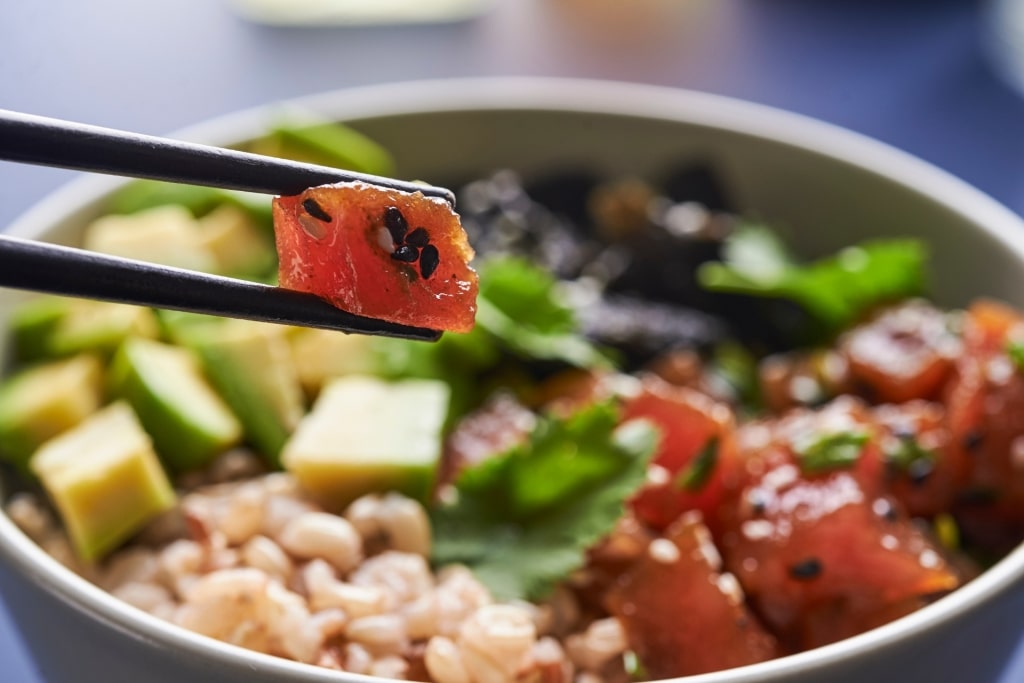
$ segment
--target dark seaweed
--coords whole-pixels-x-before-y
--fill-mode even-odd
[[[666,351],[681,348],[706,350],[728,336],[740,340],[759,354],[791,349],[820,334],[808,314],[790,302],[708,292],[697,283],[696,272],[703,263],[720,260],[722,240],[731,233],[737,219],[728,211],[733,205],[715,171],[708,164],[688,163],[669,169],[661,185],[648,185],[649,204],[636,206],[636,195],[623,197],[623,205],[633,200],[627,231],[609,234],[608,221],[623,223],[621,216],[596,216],[594,198],[599,191],[615,199],[616,185],[590,171],[571,168],[523,183],[515,173],[504,171],[466,183],[458,193],[460,214],[471,243],[481,257],[512,254],[526,257],[561,279],[585,278],[606,293],[602,302],[579,310],[585,332],[592,340],[615,348],[627,362],[627,369],[638,367]],[[623,186],[622,192],[637,191],[636,183]]]
[[[620,295],[611,295],[579,311],[580,322],[584,332],[589,338],[618,350],[624,355],[628,367],[639,367],[652,359],[669,351],[685,348],[707,351],[725,339],[728,331],[723,321],[709,314],[689,308]]]
[[[458,194],[458,202],[462,223],[472,244],[479,254],[513,254],[527,257],[562,279],[574,279],[580,275],[585,265],[594,258],[600,246],[586,231],[533,200],[525,191],[516,175],[505,170],[486,178],[469,183]]]
[[[524,187],[525,193],[537,203],[545,207],[554,214],[579,226],[585,226],[589,223],[588,203],[591,193],[601,183],[601,178],[594,172],[584,169],[571,169],[549,174],[526,183]]]
[[[688,162],[677,166],[669,170],[662,184],[665,195],[675,202],[697,202],[712,211],[736,213],[737,207],[729,196],[719,175],[709,164]]]

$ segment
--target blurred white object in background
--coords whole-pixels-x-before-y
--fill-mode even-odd
[[[986,20],[986,30],[987,34],[985,44],[997,69],[1004,78],[1020,92],[1024,95],[1024,0],[990,0]]]
[[[237,14],[249,20],[270,25],[297,26],[365,25],[409,23],[435,23],[461,21],[481,14],[492,4],[492,0],[228,0]]]

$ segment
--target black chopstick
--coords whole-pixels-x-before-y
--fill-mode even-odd
[[[424,341],[435,341],[442,335],[438,331],[401,325],[351,314],[335,308],[316,296],[271,286],[121,258],[62,246],[0,235],[0,286],[68,296],[139,305],[354,333],[395,337]]]
[[[443,198],[454,206],[454,194],[448,189],[204,145],[122,131],[0,109],[0,159],[24,163],[100,173],[277,195],[294,195],[314,186],[359,180],[372,185]]]
[[[316,296],[260,284],[0,235],[0,286],[53,294],[348,332],[436,342],[441,332],[358,316],[337,309]],[[0,109],[0,160],[274,195],[293,195],[318,185],[353,181],[441,198],[454,205],[454,194],[444,188],[152,136],[138,134]]]

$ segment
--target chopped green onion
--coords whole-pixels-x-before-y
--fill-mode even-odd
[[[628,650],[623,653],[623,663],[625,671],[631,680],[636,681],[644,681],[649,680],[649,675],[635,651]]]
[[[924,448],[911,436],[899,438],[894,448],[886,449],[886,459],[889,464],[903,471],[908,471],[916,463],[922,461],[931,463],[935,461],[936,455],[932,450]]]
[[[935,518],[933,522],[934,531],[938,539],[942,546],[950,550],[958,550],[960,547],[960,535],[958,526],[952,515],[948,513],[940,513]]]
[[[853,466],[859,458],[863,447],[870,438],[866,432],[848,431],[828,434],[820,436],[804,446],[795,449],[799,457],[801,468],[807,473],[819,473]]]
[[[677,476],[676,487],[693,493],[701,491],[709,480],[718,460],[719,446],[719,440],[716,435],[709,439],[693,461]]]
[[[1009,357],[1014,363],[1018,369],[1024,371],[1024,342],[1016,341],[1009,341],[1006,346],[1006,352]]]
[[[726,343],[718,345],[714,350],[712,362],[712,371],[724,380],[731,388],[744,407],[753,410],[760,406],[761,402],[757,360],[752,353],[741,345],[736,343]]]

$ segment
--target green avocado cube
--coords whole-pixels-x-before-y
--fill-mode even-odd
[[[15,358],[24,363],[44,360],[50,357],[50,340],[54,332],[70,308],[72,300],[59,297],[45,296],[34,298],[19,306],[13,311],[8,321]]]
[[[283,125],[251,144],[251,151],[266,155],[275,156],[383,176],[391,175],[394,170],[394,161],[389,151],[374,140],[350,127],[336,123],[320,123],[316,124]]]
[[[106,215],[96,220],[85,229],[84,244],[86,249],[116,256],[204,272],[217,272],[217,260],[205,245],[201,244],[197,221],[185,207],[177,205],[165,205],[126,215]]]
[[[97,301],[77,300],[71,303],[65,315],[59,320],[49,336],[48,343],[49,356],[60,357],[85,352],[94,352],[108,357],[114,353],[124,340],[131,337],[157,338],[159,330],[155,315],[151,309],[137,306]]]
[[[52,362],[26,369],[6,380],[0,387],[0,457],[24,471],[31,455],[44,442],[76,425],[100,408],[103,399],[102,366],[97,357],[82,355],[70,359]]]
[[[23,362],[32,362],[70,356],[82,353],[96,353],[108,358],[128,336],[155,338],[159,330],[154,312],[148,308],[114,303],[56,297],[39,297],[28,301],[13,311],[9,322],[16,359]]]
[[[195,331],[207,326],[220,326],[228,319],[222,317],[183,311],[164,309],[159,309],[155,311],[160,331],[160,338],[172,344],[182,346],[189,346],[189,340]]]
[[[297,331],[289,336],[292,354],[297,373],[304,390],[311,397],[318,395],[324,384],[332,378],[354,374],[375,374],[377,361],[373,346],[374,338],[366,335],[352,335],[334,331],[308,328]]]
[[[331,380],[323,389],[312,410],[303,420],[282,453],[283,465],[311,495],[329,509],[339,510],[360,496],[374,492],[397,491],[424,501],[428,499],[433,487],[441,451],[443,427],[449,403],[449,387],[439,380],[408,380],[391,383],[372,377],[352,375]]]
[[[31,470],[36,474],[58,510],[78,555],[85,561],[95,561],[122,544],[156,516],[174,504],[175,496],[147,435],[129,406],[122,402],[117,402],[96,413],[71,430],[45,442],[30,460]]]
[[[218,272],[225,275],[245,278],[266,276],[274,266],[276,255],[270,241],[258,227],[248,212],[235,205],[224,204],[197,220],[197,242],[212,255]]]
[[[285,326],[232,320],[221,325],[201,326],[186,334],[186,341],[200,357],[206,375],[242,424],[246,440],[262,453],[271,466],[279,467],[279,454],[287,439],[297,426],[305,411],[303,395],[287,339],[293,330]]]
[[[239,442],[242,435],[241,425],[229,408],[207,381],[194,354],[189,350],[135,337],[125,342],[115,356],[110,369],[110,384],[112,393],[130,404],[153,441],[156,450],[170,470],[180,472],[202,467],[216,456]]]

